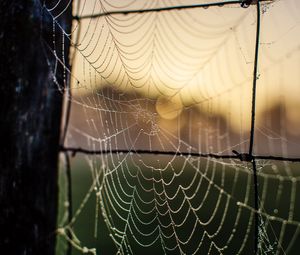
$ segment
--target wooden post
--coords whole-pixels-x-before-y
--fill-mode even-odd
[[[54,6],[58,1],[28,0],[1,0],[0,5],[0,134],[0,253],[7,254],[36,254],[51,255],[55,254],[55,232],[56,228],[58,188],[57,184],[59,144],[62,109],[63,93],[54,82],[52,69],[55,65],[55,59],[52,51],[53,47],[53,18],[43,5]],[[63,33],[56,25],[55,34],[57,56],[68,63],[69,41],[65,38],[64,51],[62,49]],[[71,3],[66,10],[57,20],[66,32],[70,32],[72,19]],[[62,65],[58,62],[55,76],[60,86],[64,87],[64,80],[68,80],[68,74],[64,77],[65,70]],[[62,9],[67,6],[68,0],[62,0],[58,8]]]

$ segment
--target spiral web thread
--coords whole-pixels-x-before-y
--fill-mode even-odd
[[[66,111],[61,150],[66,164],[68,188],[65,212],[59,223],[58,234],[64,237],[69,245],[83,253],[102,254],[96,247],[86,247],[76,236],[75,225],[91,197],[96,198],[94,231],[96,239],[100,227],[98,221],[101,214],[115,246],[115,254],[139,254],[148,250],[160,254],[296,254],[299,247],[300,208],[296,202],[299,198],[300,175],[297,170],[299,166],[299,136],[292,128],[293,120],[288,119],[289,105],[285,91],[293,75],[293,82],[299,85],[299,78],[293,71],[295,66],[299,68],[299,38],[295,36],[299,30],[299,2],[295,0],[279,1],[226,1],[222,2],[204,1],[114,1],[102,0],[66,2],[58,0],[54,6],[42,6],[53,20],[53,45],[46,46],[57,60],[57,65],[65,66],[64,84],[56,84],[66,98]],[[72,166],[70,155],[76,158],[79,154],[83,155],[89,167],[93,182],[79,206],[72,212],[71,180]],[[71,3],[74,7],[74,20],[72,34],[67,34],[56,20]],[[64,56],[58,56],[56,49],[63,47],[66,40],[72,44],[71,69],[63,63]],[[280,103],[278,108],[272,108],[276,90]],[[63,42],[57,42],[55,33],[63,33]],[[257,115],[257,108],[267,109],[264,114]],[[285,16],[286,20],[283,26],[281,21]],[[271,23],[274,29],[268,32]],[[56,82],[54,65],[53,78]]]

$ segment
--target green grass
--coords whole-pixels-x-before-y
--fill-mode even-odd
[[[90,197],[79,215],[76,219],[73,229],[77,237],[80,241],[82,247],[97,248],[97,254],[106,254],[104,255],[116,254],[116,248],[110,237],[101,212],[96,213],[97,207],[100,211],[100,207],[96,200],[95,192],[92,192]],[[235,199],[230,200],[228,211],[220,233],[214,239],[215,242],[222,243],[229,238],[232,231],[238,208],[235,201],[244,201],[247,183],[247,178],[250,174],[245,171],[237,171],[227,167],[223,167],[219,164],[214,167],[213,163],[209,163],[207,170],[207,176],[216,184],[223,187],[224,191],[234,196]],[[278,179],[269,179],[266,192],[267,197],[264,201],[264,210],[269,214],[284,218],[288,218],[292,188],[292,181],[283,181],[281,201],[276,201],[276,195],[279,187],[279,183]],[[73,213],[79,208],[93,181],[90,168],[82,158],[73,159],[72,167]],[[192,201],[195,205],[201,202],[207,190],[211,189],[198,216],[203,220],[209,219],[215,208],[216,201],[219,193],[210,186],[209,182],[202,180],[201,187],[197,194],[197,199]],[[225,254],[236,254],[243,240],[249,221],[250,212],[243,209],[240,220],[231,243]],[[215,233],[219,226],[225,209],[226,201],[226,196],[223,196],[212,223],[205,227],[205,230],[211,233]],[[193,170],[186,167],[183,175],[175,180],[172,186],[167,190],[168,194],[172,194],[172,187],[176,187],[180,184],[187,184],[191,181],[194,174]],[[282,224],[272,220],[272,228],[268,225],[267,231],[270,243],[277,247],[275,236],[278,238],[282,227]],[[162,254],[162,250],[159,243],[145,250],[131,242],[133,251],[137,254],[149,255],[156,254]],[[65,185],[64,169],[61,167],[60,183],[61,197],[60,208],[59,223],[65,210],[63,205]],[[287,225],[282,242],[283,249],[287,248],[295,233],[295,227]],[[254,243],[254,228],[252,227],[249,234],[251,236],[248,240],[242,254],[252,254]],[[189,231],[193,226],[193,217],[190,217],[182,231],[177,232],[181,239],[187,239]],[[199,228],[197,233],[191,241],[186,252],[192,251],[202,235],[204,228]],[[57,248],[57,254],[65,254],[67,246],[64,237],[58,237]],[[300,248],[300,239],[297,235],[293,249],[291,249],[289,254],[298,254],[297,252]],[[210,240],[206,239],[199,254],[207,254],[209,247]],[[300,221],[300,216],[299,207],[296,202],[294,212],[294,221]],[[173,169],[169,169],[164,172],[164,180],[171,178]],[[296,201],[300,201],[300,193],[299,181],[296,184]],[[145,200],[150,200],[153,194],[139,191]],[[188,205],[183,211],[176,216],[177,220],[182,219],[187,211]],[[172,203],[173,208],[177,208],[181,203],[180,193],[177,202]],[[183,161],[179,159],[178,162],[174,162],[173,166],[178,166],[179,170],[182,166]],[[260,194],[263,195],[263,188],[267,183],[260,183],[259,190]],[[72,254],[75,255],[83,254],[73,247]],[[292,164],[292,171],[295,172],[300,165]],[[249,196],[249,200],[248,204],[253,205],[253,196]],[[278,169],[283,173],[284,165],[279,164]],[[266,167],[264,173],[272,172],[272,168]],[[134,172],[136,168],[132,165],[127,166]],[[253,194],[253,188],[250,188],[250,194]],[[171,244],[174,240],[165,240]],[[215,250],[210,254],[218,254]],[[274,213],[274,208],[279,211]],[[97,220],[97,228],[94,227]],[[128,239],[132,241],[130,234]],[[149,163],[154,163],[149,159]],[[125,180],[120,179],[121,183]],[[284,254],[282,251],[278,254]]]

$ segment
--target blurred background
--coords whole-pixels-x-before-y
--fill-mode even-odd
[[[73,254],[81,254],[83,247],[96,248],[98,254],[154,254],[193,254],[251,254],[254,245],[253,210],[254,206],[253,171],[251,164],[230,160],[215,160],[187,156],[133,155],[130,151],[140,150],[203,153],[231,155],[233,150],[243,153],[248,152],[250,129],[254,55],[257,21],[255,4],[243,9],[239,4],[204,8],[183,9],[171,11],[127,14],[97,15],[113,11],[156,8],[186,4],[209,3],[214,1],[166,1],[78,1],[74,2],[74,15],[82,18],[74,21],[71,37],[73,45],[70,57],[72,62],[71,85],[72,94],[70,119],[66,146],[104,152],[97,155],[76,155],[71,161],[72,177],[73,218],[72,229],[80,242],[79,249],[73,245]],[[256,113],[254,144],[254,155],[299,157],[300,137],[300,34],[299,1],[293,0],[264,1],[261,5],[261,24],[257,80]],[[299,164],[261,160],[257,162],[259,178],[260,230],[261,254],[296,254],[299,249],[299,207],[296,202],[299,197]],[[61,213],[58,225],[65,226],[68,203],[65,191],[65,167],[62,159],[61,176]],[[58,254],[63,254],[68,244],[62,236],[58,241]],[[129,153],[114,153],[118,150],[128,150]]]
[[[237,4],[220,7],[186,9],[163,12],[153,12],[141,14],[119,15],[82,19],[79,23],[74,21],[73,41],[78,37],[74,53],[75,57],[73,65],[72,85],[74,97],[71,123],[85,133],[97,138],[119,133],[115,130],[124,129],[123,119],[127,121],[129,135],[143,129],[146,134],[137,139],[137,147],[147,147],[149,138],[156,148],[158,137],[154,133],[165,129],[174,136],[192,146],[196,151],[231,152],[232,147],[239,151],[245,151],[248,146],[248,139],[250,126],[256,23],[256,7],[242,8]],[[257,116],[255,138],[261,142],[255,144],[255,154],[295,154],[297,149],[295,144],[299,143],[299,124],[300,119],[299,102],[299,44],[300,40],[298,11],[299,5],[298,1],[288,0],[262,4],[262,10],[259,59],[259,68],[257,78]],[[74,9],[79,16],[106,12],[115,10],[156,8],[184,4],[195,4],[195,1],[127,1],[120,3],[116,1],[75,1]],[[124,140],[120,134],[116,136],[118,146],[122,147]],[[72,130],[75,142],[83,136]],[[283,151],[282,144],[286,143],[287,152]],[[272,144],[271,148],[262,145]]]

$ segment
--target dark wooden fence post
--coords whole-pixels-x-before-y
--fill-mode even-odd
[[[53,48],[53,18],[42,5],[54,6],[57,1],[27,0],[1,0],[0,5],[0,126],[0,254],[34,254],[53,255],[55,251],[55,234],[57,215],[57,206],[58,188],[57,183],[60,130],[62,110],[63,92],[59,90],[53,79],[52,68],[55,64],[55,59],[51,48]],[[70,32],[72,20],[71,3],[66,11],[57,19],[66,32]],[[56,49],[58,57],[62,58],[63,32],[56,26],[55,33]],[[65,69],[59,62],[56,71],[56,77],[59,84],[64,87],[64,73]],[[69,41],[65,38],[64,49],[65,62],[68,63]],[[59,9],[67,6],[68,0],[62,0]]]

